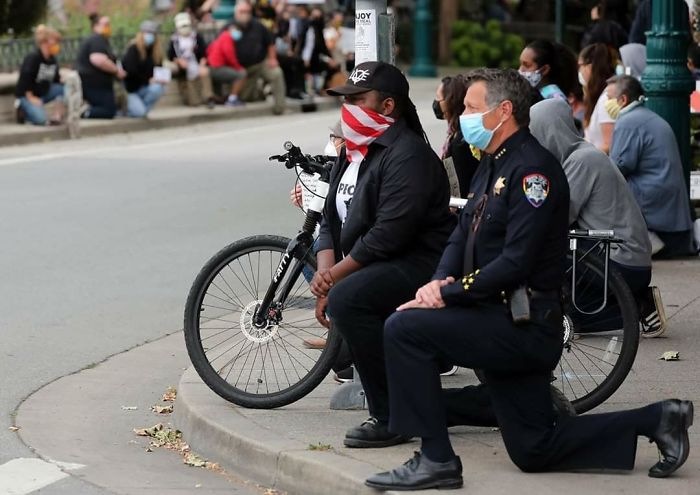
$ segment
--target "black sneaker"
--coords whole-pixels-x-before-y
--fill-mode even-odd
[[[344,446],[352,448],[382,448],[401,444],[410,441],[408,438],[389,432],[388,427],[388,423],[382,422],[371,416],[359,426],[349,429],[346,433],[344,441]]]
[[[24,110],[21,106],[17,106],[16,109],[15,114],[16,122],[19,124],[24,124],[26,121],[26,114]]]
[[[645,338],[654,338],[663,334],[667,328],[667,320],[659,288],[654,286],[649,286],[640,304],[640,322],[642,330],[641,336]]]

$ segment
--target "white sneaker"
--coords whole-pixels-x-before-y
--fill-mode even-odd
[[[665,247],[665,243],[661,239],[655,232],[648,231],[649,240],[650,240],[652,248],[651,252],[652,256],[659,252]]]

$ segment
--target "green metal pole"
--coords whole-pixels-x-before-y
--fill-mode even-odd
[[[416,77],[434,77],[438,74],[436,68],[433,62],[432,47],[432,25],[433,17],[430,8],[430,0],[417,0],[416,4],[414,22],[414,61],[409,71],[410,75]]]
[[[556,42],[560,43],[564,43],[565,31],[565,0],[556,0],[555,13],[555,38]]]
[[[689,96],[696,86],[687,67],[687,49],[690,38],[687,3],[683,0],[652,0],[652,29],[647,34],[647,64],[642,80],[648,98],[647,107],[663,117],[671,126],[676,136],[683,165],[687,185],[689,189],[691,164],[690,143],[690,119]]]
[[[220,0],[219,6],[213,11],[213,16],[216,20],[223,21],[230,21],[233,19],[234,11],[236,0]]]

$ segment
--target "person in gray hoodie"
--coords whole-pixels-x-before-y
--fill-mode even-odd
[[[554,100],[548,100],[535,104],[531,109],[530,131],[540,143],[558,159],[562,165],[570,187],[570,201],[569,220],[571,225],[582,229],[601,230],[612,230],[624,243],[611,246],[611,263],[622,275],[639,302],[644,337],[658,336],[666,330],[666,320],[658,288],[648,286],[651,279],[651,246],[644,217],[622,174],[607,155],[583,139],[576,130],[570,107],[565,103]]]

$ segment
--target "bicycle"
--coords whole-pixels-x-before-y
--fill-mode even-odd
[[[244,238],[224,248],[207,262],[195,280],[188,296],[185,312],[185,339],[190,359],[203,381],[221,397],[242,407],[271,409],[288,405],[302,398],[319,385],[328,374],[340,350],[341,336],[320,326],[315,317],[315,298],[311,295],[306,277],[316,271],[316,262],[312,249],[314,231],[320,220],[333,162],[326,157],[305,155],[289,141],[285,146],[286,154],[269,158],[318,177],[318,184],[307,210],[301,232],[293,239],[267,235]],[[620,275],[609,266],[610,245],[622,242],[609,231],[572,231],[569,236],[571,244],[569,278],[563,289],[565,304],[563,354],[554,376],[554,384],[572,404],[577,413],[588,411],[605,401],[617,390],[631,369],[639,342],[638,315],[633,295]],[[323,349],[306,349],[303,343],[310,338],[327,340]],[[452,198],[449,206],[459,209],[465,206],[466,200]],[[578,249],[579,240],[592,244],[585,249]],[[603,295],[602,302],[593,297],[601,291]]]
[[[244,238],[223,248],[208,261],[195,279],[187,299],[184,318],[184,332],[189,357],[200,377],[213,391],[226,400],[247,408],[276,408],[295,402],[309,393],[326,377],[340,349],[341,339],[337,332],[328,331],[317,322],[315,316],[315,300],[302,273],[315,274],[316,260],[312,250],[315,230],[320,221],[334,158],[304,155],[299,148],[287,141],[284,146],[287,153],[270,157],[270,161],[284,163],[287,168],[318,176],[314,196],[308,207],[302,228],[294,239],[271,235],[263,235]],[[322,350],[305,349],[304,341],[310,339],[326,339]]]

